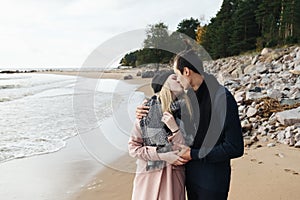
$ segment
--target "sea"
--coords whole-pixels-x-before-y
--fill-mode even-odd
[[[101,123],[113,115],[114,109],[123,103],[130,104],[131,114],[138,103],[144,98],[143,94],[136,92],[127,92],[133,91],[136,86],[127,84],[119,80],[106,79],[96,80],[98,85],[87,90],[77,90],[78,82],[78,77],[74,76],[36,73],[14,73],[10,74],[0,73],[0,164],[15,159],[20,159],[42,154],[53,153],[58,151],[66,146],[68,139],[101,126]],[[84,97],[88,95],[93,95],[93,103],[92,107],[86,107],[90,111],[81,110],[76,108],[74,102],[81,98],[83,99],[81,105],[85,110],[85,104]],[[86,113],[92,113],[92,118],[88,119],[89,115],[85,113],[86,119],[85,127],[78,127],[82,123],[78,123],[78,111]],[[84,81],[94,83],[95,79],[84,78]],[[121,92],[117,92],[116,88],[121,86],[124,88]],[[128,98],[132,100],[136,103],[133,105]]]

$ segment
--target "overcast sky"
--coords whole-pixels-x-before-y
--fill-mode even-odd
[[[0,68],[21,67],[70,67],[81,66],[86,58],[91,52],[105,41],[118,34],[135,29],[146,28],[148,24],[154,24],[159,22],[163,22],[168,25],[170,31],[174,31],[180,21],[184,19],[205,17],[208,22],[211,17],[214,17],[221,7],[222,0],[112,0],[8,0],[0,0]]]

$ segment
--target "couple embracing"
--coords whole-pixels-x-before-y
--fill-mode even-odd
[[[196,53],[192,50],[185,50],[174,57],[174,72],[166,72],[156,75],[152,80],[151,86],[155,94],[146,104],[137,108],[137,119],[128,143],[129,153],[132,157],[137,158],[137,168],[133,186],[132,200],[184,200],[187,196],[189,200],[226,200],[228,196],[231,172],[230,160],[242,156],[244,149],[243,140],[237,105],[232,95],[225,87],[221,86],[213,76],[203,72],[203,64]]]

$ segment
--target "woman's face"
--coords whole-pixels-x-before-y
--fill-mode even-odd
[[[184,89],[181,84],[177,81],[177,76],[174,74],[173,74],[169,76],[165,83],[165,86],[170,89],[171,92],[176,96],[177,96],[183,93]]]

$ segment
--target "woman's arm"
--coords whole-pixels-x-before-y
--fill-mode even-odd
[[[128,145],[129,155],[135,158],[141,159],[147,161],[151,160],[152,161],[156,160],[160,160],[156,150],[157,147],[145,146],[143,145],[143,141],[141,133],[140,125],[139,124],[139,120],[136,120],[128,142]]]

